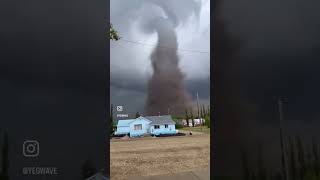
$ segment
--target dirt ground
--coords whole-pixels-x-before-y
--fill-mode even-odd
[[[167,137],[161,137],[155,138],[149,137],[127,140],[111,140],[110,145],[110,156],[111,160],[110,165],[111,180],[123,180],[131,176],[148,176],[166,174],[173,174],[200,169],[206,169],[209,167],[210,155],[210,135],[208,134],[197,133],[191,136]]]

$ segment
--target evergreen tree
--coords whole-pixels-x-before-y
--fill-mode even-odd
[[[189,118],[188,111],[189,110],[185,109],[185,115],[187,126],[189,126]]]
[[[192,127],[194,127],[194,117],[192,109],[190,111],[190,115],[192,122]]]
[[[208,115],[206,115],[205,118],[205,123],[208,128],[210,128],[211,124],[210,116]]]
[[[205,107],[205,105],[201,105],[203,106],[201,108],[204,115],[205,117],[207,115]]]
[[[135,118],[136,117],[137,118],[141,116],[139,112],[136,112]]]
[[[208,113],[206,111],[205,105],[202,105],[202,110],[204,114],[204,116],[208,115]]]
[[[202,106],[204,112],[205,124],[209,129],[211,126],[210,112],[209,108],[210,110],[210,106],[209,106],[206,108],[204,104],[203,107]]]

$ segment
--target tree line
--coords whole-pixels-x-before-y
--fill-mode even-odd
[[[210,106],[200,105],[199,109],[199,113],[196,116],[194,116],[193,111],[192,109],[186,109],[185,112],[185,117],[187,125],[189,126],[190,122],[190,119],[192,124],[193,128],[195,125],[194,119],[204,119],[205,121],[204,125],[208,127],[209,129],[210,127]],[[199,117],[198,115],[199,114]]]
[[[258,145],[258,153],[255,165],[256,169],[250,168],[249,164],[248,152],[243,149],[242,154],[243,180],[320,180],[320,147],[318,142],[314,136],[312,139],[312,144],[308,146],[304,144],[300,136],[296,136],[294,137],[288,137],[285,146],[286,162],[287,168],[281,171],[275,172],[268,171],[263,160],[263,157],[261,145]]]

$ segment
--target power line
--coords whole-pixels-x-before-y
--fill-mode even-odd
[[[137,41],[134,41],[126,39],[121,38],[119,41],[121,42],[122,41],[128,42],[129,43],[136,44],[144,46],[150,46],[154,47],[158,46],[154,44],[149,44]],[[183,51],[195,53],[208,54],[211,52],[205,51],[194,50],[184,49],[177,49],[177,51]],[[175,48],[163,46],[159,46],[159,47],[169,49],[175,49]]]
[[[181,55],[190,57],[191,56],[202,55],[206,56],[211,54],[207,54],[203,53],[202,54],[189,52],[183,51],[179,51],[180,56]],[[115,47],[116,46],[120,47],[125,49],[129,47],[125,46],[128,43],[124,44],[125,43],[119,43],[115,42],[114,45],[115,46],[110,46],[111,50],[109,51],[113,51],[113,50]],[[151,53],[149,48],[153,48],[151,46],[148,48],[142,48],[141,50],[145,53],[149,54]],[[138,47],[144,47],[142,46],[135,46]],[[132,45],[134,45],[133,43]]]

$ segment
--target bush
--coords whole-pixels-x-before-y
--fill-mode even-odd
[[[205,127],[206,125],[209,129],[211,125],[210,118],[210,116],[206,115],[208,116],[205,116],[204,120],[205,118]]]
[[[183,127],[183,126],[179,120],[175,118],[172,120],[176,123],[175,128],[178,129],[184,128]]]
[[[176,129],[180,129],[183,128],[183,125],[182,125],[178,123],[176,123],[176,127],[175,125]]]

